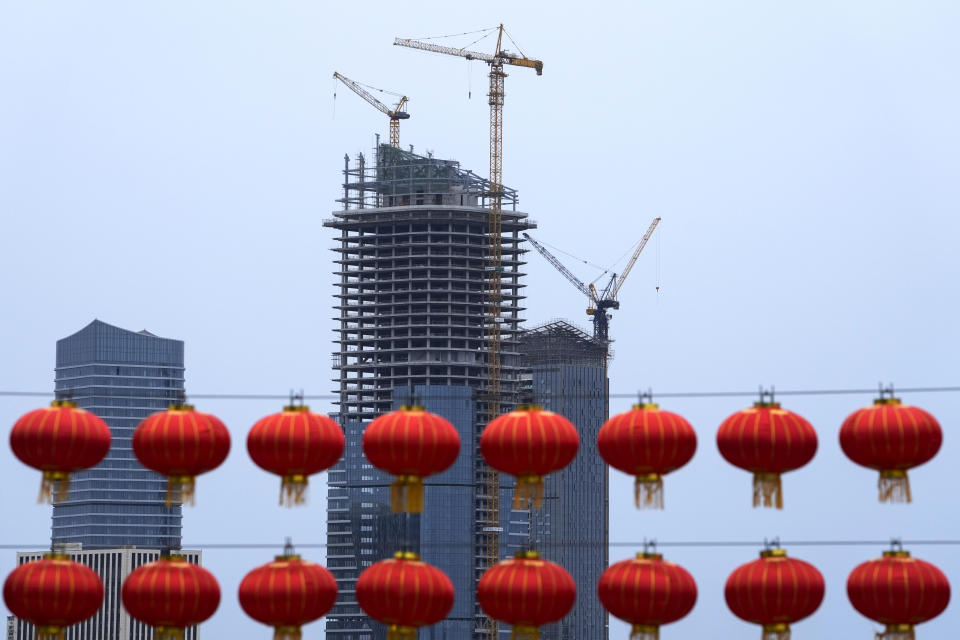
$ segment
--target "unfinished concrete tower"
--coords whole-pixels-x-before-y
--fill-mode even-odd
[[[405,546],[445,572],[453,582],[458,596],[448,620],[420,632],[421,640],[481,638],[479,611],[474,600],[475,584],[486,564],[479,550],[485,533],[509,519],[503,509],[512,486],[501,486],[500,522],[491,523],[485,479],[489,471],[478,453],[478,436],[486,421],[484,395],[487,384],[485,321],[489,182],[453,162],[379,144],[371,167],[361,155],[353,165],[345,158],[342,208],[323,224],[337,230],[337,350],[334,355],[340,421],[347,437],[345,457],[329,474],[327,562],[341,589],[338,603],[327,619],[327,637],[345,640],[384,638],[386,630],[367,619],[355,602],[355,581],[364,568]],[[454,423],[463,441],[459,459],[451,469],[426,481],[425,512],[417,517],[390,513],[389,477],[368,465],[362,453],[362,431],[370,421],[412,398]],[[522,382],[523,363],[518,348],[523,296],[521,232],[536,225],[517,209],[517,191],[506,188],[503,195],[502,256],[502,411],[514,407]]]

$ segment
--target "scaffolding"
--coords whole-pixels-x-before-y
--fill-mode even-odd
[[[531,365],[556,365],[563,364],[604,366],[608,358],[612,358],[613,354],[608,342],[596,338],[574,325],[564,320],[554,320],[523,332],[519,337],[519,345],[527,363]]]

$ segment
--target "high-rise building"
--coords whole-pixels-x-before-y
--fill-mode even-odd
[[[103,550],[83,550],[78,543],[58,546],[58,551],[69,555],[71,559],[93,569],[100,577],[104,586],[104,603],[100,610],[90,619],[67,628],[64,640],[152,640],[154,633],[152,628],[131,618],[122,606],[121,593],[122,583],[131,572],[142,565],[156,561],[160,555],[160,551],[128,548]],[[28,622],[12,619],[8,624],[8,637],[14,640],[34,640],[34,626]],[[44,552],[21,552],[17,554],[17,566],[42,558]],[[185,556],[188,561],[195,564],[201,564],[201,551],[177,551],[179,555]],[[198,627],[189,627],[186,632],[184,640],[199,640]]]
[[[184,388],[184,345],[182,341],[158,337],[146,331],[132,332],[95,320],[78,332],[57,342],[55,387],[58,397],[67,398],[103,419],[110,428],[113,440],[110,451],[103,461],[92,469],[73,474],[69,498],[53,505],[52,540],[53,544],[82,543],[84,550],[109,549],[132,546],[150,549],[179,548],[181,543],[181,509],[179,505],[165,507],[166,479],[142,467],[133,453],[131,441],[133,432],[141,420],[152,413],[163,410],[183,396]]]
[[[525,332],[521,336],[520,349],[529,368],[531,395],[533,401],[568,418],[577,426],[581,443],[579,454],[567,468],[546,477],[543,508],[533,512],[528,520],[529,534],[534,547],[569,571],[578,587],[578,596],[572,612],[557,624],[545,627],[541,635],[542,640],[604,640],[608,637],[607,616],[599,600],[595,586],[608,563],[608,490],[606,466],[594,443],[608,413],[606,364],[608,356],[608,345],[567,322],[554,321]]]
[[[328,565],[340,587],[339,601],[327,619],[326,635],[333,640],[382,640],[386,630],[365,618],[355,599],[355,581],[364,568],[402,548],[412,550],[451,577],[457,593],[453,611],[444,622],[421,631],[421,640],[492,640],[483,629],[483,616],[475,601],[476,582],[489,563],[483,544],[491,529],[500,533],[500,557],[529,540],[534,529],[544,531],[543,543],[554,535],[586,535],[594,533],[557,526],[548,532],[540,520],[531,529],[527,512],[510,512],[512,481],[504,476],[499,494],[489,494],[487,481],[490,471],[479,454],[478,438],[486,422],[487,353],[488,251],[489,182],[452,162],[380,145],[370,167],[362,154],[353,166],[345,159],[342,205],[324,225],[337,230],[337,350],[334,355],[340,422],[346,434],[345,458],[328,474]],[[461,455],[451,469],[427,480],[423,515],[407,516],[390,513],[389,477],[370,466],[362,454],[362,432],[372,419],[413,400],[452,422],[461,436]],[[517,191],[503,188],[501,315],[496,320],[501,329],[501,412],[513,408],[532,379],[520,349],[524,250],[520,233],[536,224],[517,208]],[[602,507],[604,484],[593,479],[566,508],[568,513],[578,505]],[[602,416],[604,375],[602,366],[599,375],[563,378],[559,385],[594,384]],[[569,635],[576,629],[605,629],[601,612],[596,623],[574,626],[559,639],[606,636]],[[577,488],[571,481],[551,489],[565,500]],[[595,405],[585,401],[575,406],[595,421]],[[606,518],[596,517],[597,535],[603,540]],[[596,466],[589,462],[576,472],[581,480]],[[597,516],[591,509],[577,519]],[[590,548],[603,552],[595,538]],[[567,560],[579,562],[573,550]],[[501,626],[502,639],[510,632]]]

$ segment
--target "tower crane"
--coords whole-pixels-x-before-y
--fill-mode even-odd
[[[494,52],[489,54],[396,37],[394,45],[481,61],[488,63],[490,85],[488,97],[490,109],[489,156],[490,206],[488,212],[488,240],[486,332],[488,380],[486,394],[486,414],[490,420],[500,414],[501,373],[501,353],[502,244],[502,205],[503,187],[502,160],[503,120],[505,65],[534,69],[538,76],[542,74],[543,62],[512,53],[502,48],[504,27],[501,23],[497,29],[497,40]],[[485,494],[479,496],[484,522],[479,555],[486,565],[478,568],[485,570],[500,560],[500,492],[499,473],[485,466]],[[498,622],[488,616],[483,618],[484,634],[490,640],[496,640],[499,636]]]
[[[603,290],[599,292],[593,283],[586,285],[571,272],[544,246],[526,233],[523,233],[524,238],[530,241],[537,251],[583,294],[587,296],[589,301],[586,313],[592,318],[594,329],[594,337],[605,343],[609,342],[609,322],[611,318],[607,311],[609,309],[618,310],[620,305],[617,296],[626,279],[649,240],[660,221],[661,217],[655,217],[638,244],[632,256],[618,277],[616,273],[612,275]]]
[[[408,101],[407,96],[402,96],[397,104],[392,109],[380,101],[369,92],[359,83],[335,71],[332,76],[340,81],[370,104],[380,111],[388,116],[390,120],[389,129],[391,147],[395,148],[399,148],[399,120],[410,118],[409,114],[404,111]]]

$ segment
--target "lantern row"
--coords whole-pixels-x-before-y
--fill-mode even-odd
[[[847,597],[860,614],[886,626],[876,640],[915,640],[915,626],[941,615],[950,601],[950,584],[940,569],[897,548],[856,567],[847,579]],[[814,566],[777,548],[762,551],[760,558],[737,568],[725,582],[725,600],[736,617],[761,626],[763,640],[790,640],[790,625],[814,614],[825,597],[824,577]],[[67,627],[88,619],[100,609],[105,594],[101,580],[92,570],[62,554],[52,553],[16,568],[4,582],[4,602],[15,616],[36,626],[36,640],[63,640]],[[681,620],[694,608],[698,595],[696,583],[686,568],[666,560],[658,553],[644,552],[608,567],[596,587],[602,604],[612,615],[632,625],[630,640],[659,640],[661,626]],[[388,640],[416,638],[418,628],[435,624],[446,618],[454,603],[454,586],[445,574],[410,552],[399,552],[392,558],[375,563],[361,574],[356,585],[356,601],[368,616],[388,626]],[[528,550],[495,565],[482,575],[476,594],[482,609],[491,617],[513,625],[513,640],[539,639],[539,627],[563,619],[573,607],[577,589],[568,571]],[[336,581],[326,568],[300,558],[289,544],[282,555],[246,574],[237,591],[242,609],[253,619],[274,628],[274,640],[301,640],[301,627],[322,617],[333,608],[338,592]],[[185,628],[207,621],[220,606],[220,587],[210,572],[176,555],[164,555],[157,561],[135,569],[122,584],[122,602],[128,614],[155,629],[154,640],[183,640]]]
[[[879,471],[878,492],[880,502],[911,502],[908,470],[933,459],[942,444],[942,429],[930,413],[882,393],[872,406],[859,409],[845,419],[840,430],[840,445],[854,463]],[[724,419],[716,436],[718,450],[728,462],[753,474],[753,506],[783,508],[782,474],[807,465],[819,447],[815,430],[805,418],[764,399]],[[652,403],[643,403],[606,421],[597,437],[598,452],[611,467],[635,476],[635,502],[638,507],[664,508],[663,477],[689,463],[697,448],[697,435],[687,420]],[[393,475],[391,501],[395,511],[422,512],[423,478],[446,470],[456,460],[460,447],[459,435],[449,422],[414,405],[377,417],[364,431],[363,450],[372,465]],[[68,494],[70,473],[95,466],[110,450],[110,428],[96,416],[65,401],[55,401],[48,407],[27,413],[16,422],[10,436],[11,449],[21,461],[43,472],[40,500],[65,500]],[[575,426],[562,416],[530,404],[492,420],[481,436],[481,453],[491,467],[517,477],[514,503],[517,508],[530,500],[538,507],[543,495],[543,477],[570,464],[581,445]],[[220,466],[230,450],[230,434],[218,418],[187,405],[172,405],[168,410],[148,416],[133,433],[133,450],[143,466],[168,477],[167,502],[193,503],[196,476]],[[331,467],[343,454],[345,441],[341,427],[329,417],[312,412],[304,405],[291,405],[258,421],[248,434],[247,449],[256,465],[281,477],[281,504],[303,504],[309,476]]]

